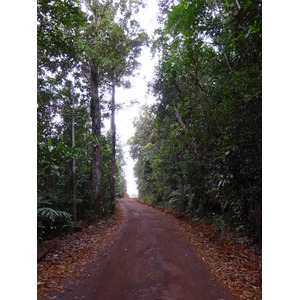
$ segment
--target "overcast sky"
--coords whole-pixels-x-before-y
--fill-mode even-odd
[[[118,111],[116,115],[116,121],[117,133],[120,138],[122,143],[126,161],[125,174],[126,172],[127,189],[130,196],[135,196],[138,194],[133,171],[134,162],[129,155],[129,148],[126,144],[129,138],[134,135],[133,118],[138,116],[140,106],[146,103],[150,104],[154,102],[152,95],[147,94],[147,83],[152,80],[154,72],[155,60],[153,60],[149,48],[143,50],[139,60],[141,67],[138,71],[139,75],[131,79],[131,88],[127,90],[121,89],[116,89],[116,103],[124,102],[126,100],[137,100],[139,103],[130,108]],[[147,2],[147,7],[140,10],[140,11],[136,18],[140,23],[141,27],[145,29],[150,37],[153,32],[158,26],[156,19],[158,12],[158,8],[157,1],[152,0]]]

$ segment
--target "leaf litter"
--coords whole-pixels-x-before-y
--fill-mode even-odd
[[[178,229],[189,242],[197,254],[199,258],[203,260],[207,268],[213,279],[221,283],[230,290],[236,296],[241,299],[262,299],[262,257],[261,250],[253,249],[247,240],[243,240],[233,232],[228,230],[222,233],[217,233],[214,229],[213,225],[208,225],[200,221],[195,221],[185,218],[177,218],[175,214],[169,211],[161,209],[162,211]],[[124,216],[121,208],[117,204],[115,217],[107,220],[101,220],[86,228],[80,232],[64,235],[58,238],[56,249],[52,250],[37,266],[37,287],[38,299],[57,299],[55,296],[51,298],[50,293],[54,291],[63,293],[66,286],[61,283],[63,279],[69,278],[72,279],[91,276],[87,273],[84,273],[84,266],[93,260],[96,256],[100,248],[105,249],[108,245],[109,241],[116,235],[124,220]]]
[[[261,249],[256,249],[252,247],[249,241],[240,237],[234,232],[228,229],[220,234],[216,232],[213,225],[208,225],[201,221],[196,221],[186,218],[177,218],[175,213],[159,208],[173,222],[184,237],[188,240],[200,259],[202,259],[207,266],[207,269],[214,280],[218,281],[230,290],[235,297],[242,299],[262,299],[262,256]]]
[[[105,249],[109,248],[109,241],[116,235],[124,220],[124,216],[122,210],[119,205],[116,205],[115,210],[115,216],[106,220],[101,220],[96,222],[79,232],[75,232],[62,235],[58,237],[56,247],[48,253],[46,257],[37,264],[37,299],[45,300],[56,299],[58,298],[49,295],[53,292],[58,292],[63,293],[65,288],[75,279],[79,279],[83,277],[87,277],[91,276],[85,271],[84,267],[95,259],[100,248]],[[62,284],[63,279],[69,279],[68,284]]]

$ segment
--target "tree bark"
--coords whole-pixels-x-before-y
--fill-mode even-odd
[[[102,169],[102,156],[101,133],[101,117],[99,100],[98,93],[98,79],[99,75],[97,66],[92,64],[91,69],[91,96],[90,111],[92,123],[92,131],[96,138],[97,138],[97,142],[93,144],[92,163],[92,199],[95,211],[98,215],[103,216],[104,211],[103,210],[104,207],[102,202],[101,191]]]
[[[112,93],[111,114],[111,126],[112,146],[111,169],[110,182],[110,189],[111,201],[110,205],[111,209],[111,213],[113,213],[114,209],[115,195],[115,170],[116,166],[115,162],[116,150],[116,135],[115,114],[115,94],[116,78],[115,73],[113,77],[112,88]]]
[[[76,189],[76,160],[75,155],[73,155],[72,161],[72,165],[73,185],[73,218],[74,222],[77,222],[77,208]],[[71,87],[72,107],[72,147],[74,150],[75,144],[75,97],[73,84],[71,82]]]

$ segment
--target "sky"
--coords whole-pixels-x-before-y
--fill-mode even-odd
[[[126,165],[124,169],[127,183],[127,191],[129,195],[133,197],[138,195],[135,179],[133,171],[134,163],[129,154],[129,147],[127,144],[128,139],[134,135],[133,119],[138,116],[141,105],[154,103],[154,99],[152,95],[147,93],[147,83],[152,80],[154,73],[154,66],[157,59],[152,59],[152,55],[149,48],[144,48],[139,59],[138,59],[141,64],[140,69],[135,73],[140,73],[136,76],[131,78],[131,88],[126,90],[121,88],[116,88],[116,103],[126,102],[132,100],[137,100],[139,103],[129,108],[121,110],[116,113],[116,124],[117,134],[123,147],[124,154],[126,162]],[[158,6],[155,0],[147,1],[147,8],[141,8],[139,13],[135,18],[147,32],[150,37],[153,32],[158,26],[156,16],[158,13]],[[107,119],[106,128],[109,128],[109,121]]]

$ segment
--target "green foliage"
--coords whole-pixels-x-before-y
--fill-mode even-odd
[[[39,241],[50,238],[63,230],[72,229],[72,223],[70,219],[73,207],[72,188],[72,160],[75,155],[77,161],[76,176],[77,195],[76,199],[77,205],[78,220],[93,220],[97,219],[98,215],[91,201],[91,166],[92,160],[91,153],[91,149],[97,141],[97,137],[88,132],[82,138],[85,148],[81,148],[80,144],[76,147],[67,146],[64,142],[57,137],[50,140],[50,138],[39,145],[38,168],[38,237]],[[103,180],[102,184],[103,190],[103,200],[108,205],[104,207],[103,215],[109,215],[110,208],[109,177],[110,172],[111,142],[109,135],[106,137],[102,136],[101,141],[103,148]],[[119,195],[126,193],[126,184],[122,167],[124,163],[122,160],[122,150],[118,147],[116,181],[116,193]]]
[[[58,219],[62,219],[71,220],[71,215],[63,211],[58,211],[53,209],[49,207],[41,207],[43,208],[38,208],[37,211],[38,217],[44,218],[51,221],[51,222],[55,222]]]
[[[141,52],[142,46],[147,43],[148,37],[145,31],[141,29],[139,24],[136,20],[132,19],[132,11],[138,8],[144,1],[124,1],[115,2],[111,1],[93,1],[86,4],[91,14],[90,15],[84,29],[83,39],[85,46],[85,58],[87,63],[96,65],[99,69],[102,82],[99,84],[103,84],[111,83],[113,76],[117,76],[117,84],[126,86],[126,81],[122,81],[123,77],[131,75],[138,66],[137,58]]]
[[[37,215],[38,243],[46,239],[52,238],[55,234],[71,224],[71,215],[64,211],[56,210],[50,207],[54,204],[49,200],[44,200],[43,196],[38,196],[38,202]]]
[[[220,233],[224,231],[227,227],[228,225],[223,216],[218,215],[214,214],[213,213],[214,224],[214,228],[216,232]]]
[[[112,141],[110,136],[95,136],[90,115],[91,110],[90,103],[91,96],[90,71],[92,64],[98,71],[100,77],[96,79],[100,93],[100,110],[98,115],[102,122],[105,116],[104,111],[110,104],[104,101],[104,96],[110,88],[112,78],[116,75],[118,85],[129,86],[127,76],[131,76],[138,65],[137,58],[148,39],[145,32],[133,18],[133,14],[138,11],[140,5],[144,5],[143,0],[97,1],[85,1],[86,14],[82,11],[79,0],[58,1],[54,0],[39,0],[37,4],[37,58],[38,62],[37,95],[37,130],[38,134],[37,143],[38,178],[37,182],[38,194],[38,237],[39,241],[50,238],[65,229],[72,229],[76,224],[68,218],[76,213],[79,221],[86,219],[94,220],[100,216],[105,216],[111,213],[111,203],[109,192],[110,163],[112,154]],[[92,187],[92,177],[93,149],[101,145],[102,174],[101,185],[101,200],[104,204],[99,212],[92,200],[95,193]],[[124,161],[121,147],[117,143],[115,182],[115,189],[116,195],[126,195],[126,185],[125,176],[123,171]],[[75,133],[75,147],[72,140],[73,129]]]
[[[249,232],[261,234],[261,98],[261,3],[247,0],[237,2],[227,1],[189,1],[181,0],[172,5],[161,3],[163,27],[157,31],[152,50],[161,54],[152,88],[158,102],[146,110],[135,123],[136,132],[131,141],[131,155],[136,161],[135,171],[138,179],[138,186],[141,197],[147,197],[184,213],[196,216],[208,216],[214,213],[217,230],[222,230],[226,223]],[[149,125],[146,114],[154,114]]]
[[[38,0],[37,5],[37,19],[38,23],[37,30],[38,67],[38,73],[46,69],[54,73],[70,68],[72,64],[78,60],[80,53],[83,49],[79,38],[80,34],[80,28],[84,23],[85,18],[77,0],[57,1],[59,0]]]

